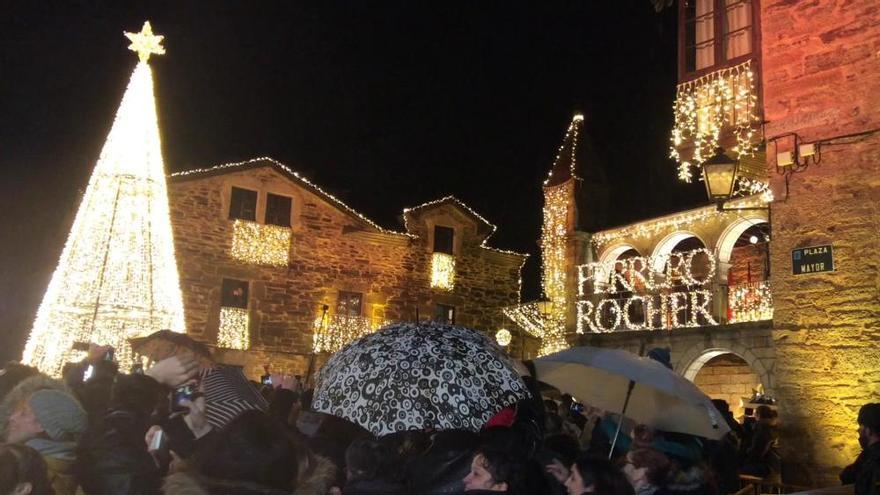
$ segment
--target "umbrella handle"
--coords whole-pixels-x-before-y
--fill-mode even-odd
[[[621,431],[622,424],[623,418],[626,412],[628,405],[635,383],[632,379],[629,383],[627,392],[624,404],[622,409],[620,418],[618,419],[616,431],[611,444],[610,450],[608,455],[608,459],[611,460],[613,455],[614,450]]]

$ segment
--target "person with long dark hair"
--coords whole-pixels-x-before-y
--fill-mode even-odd
[[[0,494],[7,495],[53,495],[54,493],[48,478],[46,463],[38,452],[28,446],[13,444],[0,444]]]

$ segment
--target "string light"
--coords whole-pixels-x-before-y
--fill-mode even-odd
[[[192,175],[196,175],[212,173],[237,168],[244,168],[251,165],[259,163],[265,163],[276,167],[286,174],[293,177],[317,193],[324,199],[357,218],[378,231],[387,234],[403,236],[414,238],[411,234],[403,233],[383,228],[362,214],[347,205],[336,197],[321,188],[284,164],[269,157],[260,157],[244,161],[228,163],[206,168],[193,169],[186,171],[174,173],[170,176],[177,178],[185,178]]]
[[[686,230],[697,224],[721,219],[725,220],[737,218],[737,211],[720,211],[713,205],[675,214],[657,218],[595,233],[591,237],[591,242],[598,247],[622,239],[640,239],[654,237],[664,231]],[[759,194],[731,200],[726,203],[731,209],[761,206],[773,201],[772,190],[768,189]]]
[[[150,54],[161,53],[160,38],[152,34],[146,22],[142,32],[129,37],[141,60],[135,67],[107,138],[89,182],[57,266],[40,306],[21,360],[50,375],[60,376],[63,365],[83,356],[70,348],[76,342],[89,342],[113,346],[121,369],[129,370],[134,361],[128,339],[163,329],[184,332],[183,306],[175,257],[159,131],[157,121],[151,68],[146,61]]]
[[[616,296],[602,299],[597,302],[579,299],[577,303],[577,331],[582,334],[587,326],[592,332],[610,332],[621,328],[633,330],[702,326],[698,317],[702,315],[707,325],[717,325],[708,308],[712,295],[711,291],[699,289],[686,292],[674,292],[651,296],[642,294],[648,292],[667,291],[681,284],[691,287],[701,287],[712,283],[716,274],[717,264],[714,254],[709,249],[700,248],[685,252],[674,252],[651,257],[634,257],[623,260],[590,263],[577,266],[578,280],[578,299],[593,295],[611,294]],[[635,305],[642,308],[643,322],[632,322],[631,308]],[[680,321],[679,315],[685,312],[690,303],[691,317],[687,322]],[[663,267],[662,278],[653,270],[659,266]],[[620,299],[616,294],[640,292]],[[695,264],[697,257],[705,258],[705,263]],[[609,314],[612,319],[610,326],[606,326],[606,318]],[[706,270],[695,270],[698,265]]]
[[[729,287],[729,323],[770,320],[773,318],[773,304],[772,295],[768,281],[737,285]]]
[[[751,60],[737,66],[717,71],[697,79],[678,85],[676,98],[673,108],[675,123],[671,133],[670,157],[678,161],[678,176],[681,181],[691,182],[693,175],[690,168],[699,169],[703,162],[714,154],[722,133],[730,129],[737,143],[732,149],[739,158],[753,155],[756,148],[755,130],[760,121],[757,111],[757,98]],[[751,194],[759,192],[751,182],[736,190],[737,194]],[[691,160],[682,160],[681,152],[686,148],[692,148]]]
[[[289,262],[289,256],[291,240],[291,228],[245,221],[236,219],[233,224],[233,233],[231,250],[230,254],[235,259],[251,264],[278,266],[287,266]]]
[[[221,307],[219,327],[217,339],[217,346],[224,348],[246,350],[250,348],[249,320],[248,310],[243,308],[227,307]]]
[[[505,347],[509,345],[512,340],[512,336],[511,332],[506,329],[502,328],[496,332],[495,337],[497,342],[499,346]]]
[[[454,287],[455,275],[455,257],[449,254],[435,251],[432,255],[432,264],[431,287],[447,291],[452,291]]]
[[[313,343],[313,352],[335,353],[354,340],[374,332],[390,323],[386,321],[378,323],[373,323],[368,318],[360,316],[344,316],[339,314],[325,317],[318,316],[314,322]]]
[[[552,302],[552,312],[542,320],[545,324],[539,355],[544,355],[568,348],[565,338],[566,292],[566,253],[569,211],[573,208],[575,181],[570,180],[560,185],[552,187],[545,187],[541,243],[542,259],[542,285],[545,296]]]
[[[487,241],[494,235],[498,227],[490,222],[465,203],[455,197],[450,195],[442,198],[424,203],[414,207],[404,208],[403,213],[405,230],[410,231],[409,224],[413,213],[417,210],[434,206],[444,203],[454,203],[463,209],[483,223],[491,229],[490,233],[484,238],[480,245],[481,248],[500,253],[526,257],[530,256],[524,253],[492,247],[487,245]]]

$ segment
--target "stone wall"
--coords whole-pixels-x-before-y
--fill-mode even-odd
[[[783,439],[783,458],[789,463],[807,466],[802,473],[789,473],[813,484],[835,484],[838,471],[857,456],[856,413],[863,403],[880,401],[880,234],[880,134],[838,139],[831,138],[880,128],[880,11],[875,0],[800,2],[766,0],[761,2],[763,98],[768,139],[797,132],[801,143],[827,142],[820,144],[821,161],[790,178],[788,194],[784,179],[775,173],[775,156],[768,156],[774,190],[771,277],[775,300],[774,337],[777,354],[777,384]],[[790,250],[820,244],[833,244],[836,272],[792,276]],[[778,139],[779,152],[792,149],[791,136]]]
[[[721,399],[727,402],[734,417],[739,418],[743,413],[743,409],[740,405],[744,398],[749,399],[752,395],[753,391],[760,383],[760,378],[744,360],[733,354],[723,354],[709,360],[698,371],[693,381],[706,394],[713,399]]]
[[[727,283],[732,286],[752,282],[759,282],[765,280],[765,268],[767,264],[768,252],[768,248],[766,244],[756,244],[734,248],[731,256],[730,265],[727,277]]]
[[[492,333],[506,322],[499,308],[519,302],[520,268],[525,256],[482,248],[468,230],[472,221],[459,215],[454,226],[462,231],[460,254],[456,261],[457,274],[455,290],[445,292],[430,288],[431,251],[422,225],[409,225],[416,237],[381,231],[330,201],[315,189],[304,185],[268,162],[263,166],[228,169],[221,173],[206,173],[173,177],[168,188],[188,333],[209,344],[216,343],[219,320],[222,279],[229,278],[249,281],[250,351],[218,350],[216,354],[224,361],[242,365],[251,378],[261,375],[265,364],[271,364],[273,370],[305,375],[313,359],[312,369],[317,369],[327,356],[311,356],[315,320],[319,318],[326,303],[329,316],[334,315],[339,291],[363,293],[362,315],[377,324],[386,321],[414,321],[418,311],[422,320],[431,318],[435,303],[455,305],[457,323]],[[257,221],[262,221],[266,192],[292,197],[291,231],[292,239],[287,266],[263,266],[242,262],[230,256],[234,223],[227,219],[232,185],[258,191]]]

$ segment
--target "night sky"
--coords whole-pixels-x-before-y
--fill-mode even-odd
[[[541,228],[541,186],[573,112],[583,110],[597,152],[608,177],[612,198],[608,227],[706,203],[702,184],[679,184],[667,152],[675,84],[675,8],[656,14],[648,0],[499,2],[327,1],[61,1],[21,0],[6,4],[0,24],[0,267],[0,359],[17,358],[64,243],[78,204],[136,61],[121,32],[138,30],[147,18],[156,33],[165,35],[166,55],[152,58],[165,162],[170,172],[269,155],[286,163],[383,226],[398,229],[401,210],[452,193],[500,227],[489,244],[535,254],[525,267],[525,298],[537,296],[539,261],[536,242]]]

